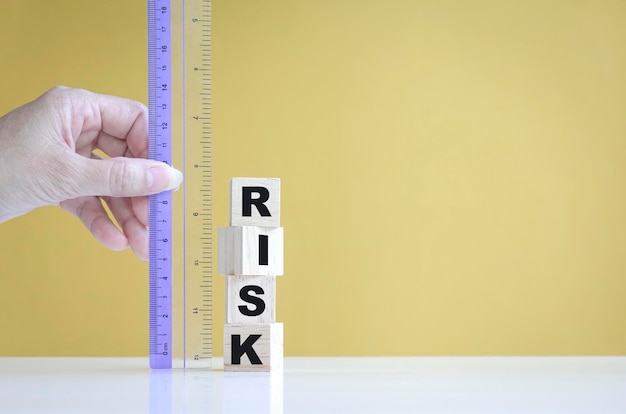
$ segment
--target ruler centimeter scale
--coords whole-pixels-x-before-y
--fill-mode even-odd
[[[149,158],[167,163],[182,170],[186,178],[178,192],[166,192],[149,197],[149,241],[150,245],[149,268],[149,351],[151,368],[210,368],[212,355],[212,208],[211,44],[211,0],[148,0]]]

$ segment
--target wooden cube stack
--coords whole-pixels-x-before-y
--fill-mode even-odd
[[[230,227],[218,228],[218,274],[226,276],[226,306],[224,332],[224,371],[266,371],[282,369],[283,355],[283,323],[276,323],[276,277],[283,274],[283,229],[280,225],[280,178],[232,178],[231,184]]]

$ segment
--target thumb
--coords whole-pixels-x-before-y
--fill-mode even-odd
[[[164,163],[152,160],[137,158],[118,157],[106,159],[91,159],[82,157],[82,170],[75,178],[74,188],[79,196],[97,196],[130,197],[148,195],[177,188],[183,180],[182,173]]]

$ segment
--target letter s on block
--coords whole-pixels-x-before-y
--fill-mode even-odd
[[[238,306],[239,311],[246,316],[259,316],[265,311],[266,307],[265,302],[262,298],[257,296],[251,295],[251,291],[252,292],[258,295],[262,295],[265,293],[262,287],[254,285],[243,286],[240,290],[239,295],[242,300],[247,303],[254,305],[254,309],[249,309],[249,307],[242,305]]]

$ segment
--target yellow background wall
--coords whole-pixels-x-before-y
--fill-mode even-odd
[[[626,353],[626,30],[626,3],[618,1],[387,0],[214,0],[214,225],[228,225],[228,180],[234,176],[281,176],[286,275],[278,283],[278,319],[286,323],[285,355],[598,355]],[[0,355],[147,355],[147,267],[128,252],[112,253],[99,246],[74,218],[51,206],[0,226]],[[4,0],[0,21],[2,114],[55,85],[64,84],[147,101],[145,3],[141,1]],[[215,276],[216,354],[221,355],[223,280]]]

